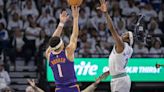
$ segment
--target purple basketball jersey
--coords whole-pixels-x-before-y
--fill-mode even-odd
[[[68,85],[74,83],[78,82],[77,81],[77,79],[75,73],[74,66],[74,62],[71,61],[67,59],[65,52],[65,50],[62,50],[64,51],[60,51],[62,52],[60,53],[56,55],[55,56],[52,52],[50,55],[50,63],[49,63],[54,75],[55,81],[57,85],[63,85],[61,86]]]

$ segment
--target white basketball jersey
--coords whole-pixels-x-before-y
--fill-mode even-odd
[[[126,69],[125,68],[128,62],[128,60],[131,56],[133,51],[132,47],[127,44],[129,43],[124,43],[124,49],[122,53],[117,53],[115,49],[115,46],[114,46],[112,51],[109,57],[109,65],[110,73],[111,75],[115,75],[126,72]]]

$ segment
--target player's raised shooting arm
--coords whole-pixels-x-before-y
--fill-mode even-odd
[[[68,19],[69,17],[66,11],[62,11],[62,13],[60,15],[60,23],[59,23],[57,28],[54,32],[52,36],[52,37],[56,36],[60,37],[65,23]],[[47,59],[49,56],[50,51],[50,47],[49,46],[46,50],[45,55]]]
[[[103,12],[104,12],[107,22],[107,25],[112,35],[112,36],[114,39],[116,43],[116,50],[119,54],[120,53],[124,50],[124,45],[123,41],[121,37],[116,30],[112,22],[112,20],[109,14],[108,15],[107,5],[105,1],[106,0],[100,0],[101,6],[97,8],[100,10]]]
[[[59,36],[60,38],[64,25],[67,20],[68,20],[69,16],[66,11],[62,11],[62,13],[60,15],[60,23],[59,23],[57,28],[53,34],[52,37],[55,36]]]
[[[72,9],[73,23],[73,31],[71,36],[69,45],[67,46],[67,50],[69,54],[74,54],[75,49],[76,51],[78,37],[79,31],[78,22],[79,12],[79,8],[77,6],[73,6],[71,7]]]

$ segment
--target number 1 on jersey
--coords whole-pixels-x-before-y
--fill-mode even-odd
[[[61,70],[61,65],[59,64],[57,64],[58,71],[59,73],[59,77],[63,77],[62,68]]]

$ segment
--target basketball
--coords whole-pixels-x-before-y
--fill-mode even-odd
[[[72,6],[77,6],[75,5],[80,6],[81,5],[83,0],[67,0],[68,4]]]

